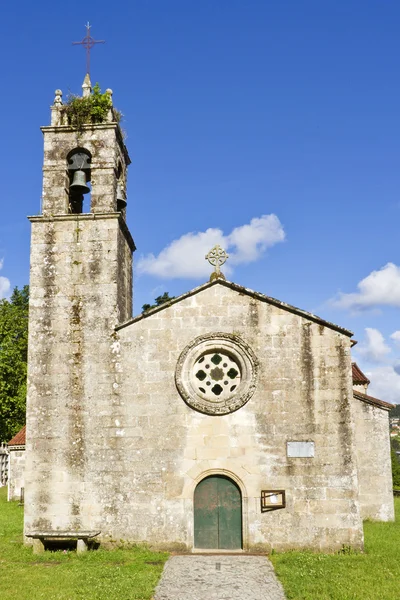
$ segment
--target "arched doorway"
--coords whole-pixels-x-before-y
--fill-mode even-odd
[[[194,544],[195,548],[212,549],[242,549],[242,498],[240,490],[236,483],[226,476],[218,475],[213,475],[203,479],[197,486],[194,493]]]

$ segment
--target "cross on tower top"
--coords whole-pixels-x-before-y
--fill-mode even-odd
[[[81,42],[73,42],[72,45],[82,45],[86,50],[86,73],[90,75],[90,52],[94,45],[101,43],[105,43],[105,40],[96,40],[90,36],[90,32],[91,26],[89,22],[85,25],[86,29],[86,35]]]

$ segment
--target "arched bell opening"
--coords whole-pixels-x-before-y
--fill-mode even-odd
[[[127,204],[126,197],[126,183],[123,176],[123,171],[121,162],[119,162],[118,167],[116,173],[117,186],[116,191],[116,201],[117,211],[122,213],[125,218],[126,212],[126,208]]]
[[[217,474],[208,476],[201,480],[196,487],[194,493],[194,547],[198,549],[223,549],[238,550],[243,548],[243,524],[242,493],[237,483],[227,476]]]
[[[88,184],[91,179],[91,162],[92,158],[90,152],[83,148],[76,148],[69,153],[67,157],[67,166],[69,182],[68,196],[69,208],[69,212],[73,214],[89,213],[91,205],[91,190]]]

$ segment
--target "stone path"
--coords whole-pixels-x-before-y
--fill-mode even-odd
[[[162,576],[155,593],[154,600],[285,600],[283,589],[274,572],[272,565],[266,557],[260,556],[209,555],[205,556],[189,555],[191,556],[174,556],[167,561]]]

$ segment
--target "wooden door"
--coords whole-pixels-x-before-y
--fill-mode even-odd
[[[242,545],[242,504],[241,493],[237,485],[227,477],[217,475],[204,478],[196,488],[194,496],[194,544],[196,548],[212,549],[240,549]]]

